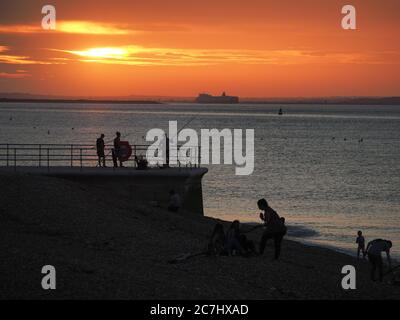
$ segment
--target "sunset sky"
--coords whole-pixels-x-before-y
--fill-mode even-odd
[[[219,94],[223,91],[244,97],[379,96],[400,95],[400,0],[353,0],[349,1],[325,0],[229,0],[172,0],[120,1],[116,0],[74,1],[0,0],[0,92],[20,92],[38,94],[78,96],[124,96],[128,95],[195,96],[200,92]],[[342,30],[341,25],[341,7],[347,4],[353,4],[357,10],[357,30]],[[42,8],[45,4],[53,4],[57,11],[57,29],[53,31],[41,30]]]

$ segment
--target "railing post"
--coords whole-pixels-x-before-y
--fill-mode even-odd
[[[71,152],[70,156],[71,154],[70,164],[72,168],[73,166],[73,146],[71,143],[70,149],[71,147],[71,151],[70,154]]]
[[[7,154],[6,158],[7,168],[9,165],[9,144],[7,144]]]
[[[50,165],[50,161],[49,148],[47,148],[47,169],[49,170]]]
[[[81,170],[83,166],[82,157],[82,148],[80,148],[80,164]]]
[[[201,146],[198,146],[198,160],[197,167],[200,168],[201,158]]]
[[[41,167],[41,148],[42,148],[41,144],[39,144],[39,167]]]
[[[136,145],[134,145],[134,153],[133,151],[134,154],[134,158],[133,156],[134,162],[134,167],[137,167],[135,159],[136,159],[136,155],[137,151],[136,149]]]
[[[15,147],[14,149],[14,171],[16,171],[16,151],[17,151]]]

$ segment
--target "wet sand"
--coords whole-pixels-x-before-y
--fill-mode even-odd
[[[369,266],[366,261],[358,261],[350,256],[328,249],[308,246],[292,241],[284,240],[280,261],[273,261],[273,243],[269,243],[263,256],[246,258],[242,257],[215,257],[201,256],[176,264],[166,262],[185,253],[195,253],[204,251],[208,238],[217,220],[185,213],[173,214],[160,207],[132,200],[125,190],[109,191],[106,186],[101,188],[57,178],[4,174],[0,176],[1,185],[0,202],[0,265],[1,299],[322,299],[399,299],[400,287],[385,283],[370,282],[368,275]],[[345,291],[341,288],[341,267],[350,264],[357,267],[357,290]],[[41,287],[41,267],[48,264],[55,266],[57,274],[57,289],[45,291]],[[260,232],[250,233],[251,238],[258,243]]]

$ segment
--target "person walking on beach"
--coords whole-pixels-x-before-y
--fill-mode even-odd
[[[120,132],[116,132],[116,136],[114,139],[113,143],[114,147],[112,150],[112,152],[113,164],[115,168],[118,167],[118,161],[116,160],[119,160],[120,167],[123,167],[121,159],[121,151],[120,140],[121,134]]]
[[[359,259],[360,255],[361,251],[364,259],[366,255],[365,244],[365,239],[363,235],[362,236],[362,231],[358,231],[357,234],[358,235],[356,241],[357,245],[358,243],[357,255],[357,259]]]
[[[102,133],[98,139],[97,138],[96,145],[98,160],[98,166],[101,167],[101,166],[106,167],[105,162],[105,144],[104,139],[105,135],[103,134]]]
[[[281,245],[283,238],[287,231],[284,218],[280,218],[276,211],[271,208],[266,200],[267,199],[260,199],[257,203],[259,209],[265,211],[262,213],[260,213],[260,219],[264,222],[265,230],[262,236],[259,249],[259,254],[262,255],[265,249],[266,244],[269,239],[273,239],[274,241],[275,250],[274,257],[276,261],[279,258],[281,250]]]
[[[392,246],[392,242],[387,240],[380,239],[376,239],[368,243],[366,250],[371,267],[370,277],[372,281],[375,281],[375,275],[376,269],[378,269],[379,281],[383,282],[383,262],[381,253],[386,252],[388,262],[389,266],[389,269],[391,269],[391,263],[390,250]]]

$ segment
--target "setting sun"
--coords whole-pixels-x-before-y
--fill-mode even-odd
[[[128,55],[129,53],[126,49],[122,48],[104,47],[106,48],[93,48],[82,51],[65,51],[71,53],[72,53],[79,56],[93,58],[115,59],[122,59]]]

